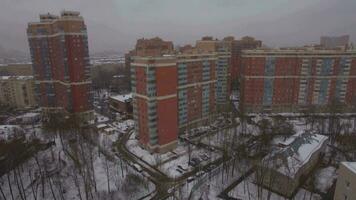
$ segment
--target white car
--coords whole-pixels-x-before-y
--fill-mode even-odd
[[[140,172],[141,174],[142,170],[141,166],[137,164],[133,164],[134,168],[139,172]]]

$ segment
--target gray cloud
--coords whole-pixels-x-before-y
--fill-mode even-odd
[[[356,37],[356,12],[354,12],[356,1],[352,0],[270,0],[266,1],[256,0],[132,0],[105,0],[101,1],[95,0],[1,0],[0,15],[0,46],[28,52],[27,42],[25,30],[28,22],[38,20],[38,14],[47,12],[58,13],[64,9],[80,11],[84,17],[88,28],[89,45],[91,53],[106,50],[115,50],[123,52],[133,47],[137,38],[159,36],[165,39],[172,40],[177,44],[191,43],[203,35],[212,35],[218,37],[222,37],[226,35],[233,35],[240,37],[247,35],[251,35],[261,39],[266,43],[274,46],[297,45],[318,41],[320,35],[329,35],[350,34],[352,39]]]

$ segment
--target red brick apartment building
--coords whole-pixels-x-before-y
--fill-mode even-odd
[[[335,50],[303,48],[297,49],[276,49],[244,50],[240,52],[238,66],[241,69],[239,74],[241,94],[241,103],[247,111],[258,112],[269,112],[273,111],[277,112],[302,111],[311,107],[309,106],[315,106],[321,110],[326,112],[329,105],[336,103],[342,105],[342,108],[350,111],[350,108],[355,109],[356,103],[356,51]]]
[[[222,49],[218,50],[214,45],[209,44],[208,47],[198,47],[184,48],[184,51],[174,51],[172,42],[166,42],[158,38],[146,40],[138,40],[140,48],[136,48],[135,56],[132,57],[131,66],[131,70],[133,101],[133,114],[136,125],[136,132],[139,138],[140,144],[152,151],[164,152],[173,148],[177,145],[177,140],[179,132],[183,130],[190,124],[201,123],[216,111],[217,101],[217,89],[226,92],[219,94],[221,98],[227,99],[227,78],[218,80],[223,72],[226,78],[228,75],[230,63],[230,53]],[[221,82],[220,87],[217,87],[219,81]],[[212,43],[210,39],[208,43]]]
[[[87,30],[84,21],[79,12],[67,11],[63,11],[60,16],[49,14],[40,15],[40,22],[32,22],[28,24],[27,32],[32,62],[36,83],[36,91],[39,102],[45,114],[53,111],[56,112],[60,110],[68,113],[75,114],[86,120],[90,119],[93,115],[92,108],[92,102],[91,83],[89,71],[89,58],[87,34]]]

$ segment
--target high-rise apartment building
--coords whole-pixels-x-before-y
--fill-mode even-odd
[[[36,103],[34,91],[35,85],[34,81],[33,76],[0,76],[0,104],[16,108],[27,108],[37,106],[37,101]]]
[[[221,40],[211,38],[213,37],[206,36],[196,42],[196,52],[201,53],[213,53],[216,60],[216,73],[215,71],[216,77],[216,102],[219,108],[224,107],[228,102],[229,97],[230,93],[231,79],[231,53],[232,37],[228,37]]]
[[[223,76],[219,73],[227,73],[229,68],[229,51],[224,51],[218,52],[213,50],[209,51],[202,48],[184,48],[184,51],[174,51],[172,42],[164,42],[170,46],[168,51],[159,44],[150,43],[146,49],[140,49],[141,53],[137,52],[136,56],[132,57],[131,70],[133,101],[133,113],[136,124],[136,130],[141,144],[149,150],[163,152],[176,147],[179,132],[185,130],[189,125],[207,122],[208,118],[216,112],[216,107],[218,103],[218,96],[226,95],[227,92],[218,94],[218,77]],[[155,40],[162,45],[162,40]],[[220,89],[221,89],[226,86],[221,84]]]
[[[356,51],[332,50],[319,50],[303,48],[297,49],[287,49],[243,50],[240,55],[239,67],[241,68],[239,75],[241,81],[240,85],[241,93],[241,103],[247,111],[300,111],[315,106],[323,110],[327,109],[331,105],[341,105],[345,108],[355,108],[356,100]]]
[[[43,114],[60,111],[64,111],[68,113],[77,115],[84,120],[90,119],[93,115],[92,108],[92,97],[91,88],[89,55],[88,48],[87,30],[83,18],[79,12],[67,11],[63,11],[60,16],[49,14],[40,15],[40,22],[33,22],[28,24],[27,32],[36,84],[36,92],[38,96],[39,104],[44,112]]]
[[[163,54],[161,53],[168,54],[174,52],[173,42],[169,41],[164,41],[160,38],[158,37],[154,37],[156,38],[148,39],[142,38],[137,40],[137,42],[134,49],[125,54],[125,68],[126,74],[128,78],[127,80],[131,83],[131,77],[130,72],[131,64],[133,61],[133,57],[142,55],[146,56],[153,55],[151,56]],[[130,88],[131,90],[131,85]]]
[[[231,60],[232,64],[231,71],[231,76],[232,80],[235,80],[239,77],[237,76],[240,72],[239,65],[240,60],[239,62],[240,55],[242,50],[250,50],[257,49],[262,47],[262,41],[258,40],[255,40],[255,38],[248,36],[244,36],[246,37],[242,37],[240,40],[236,40],[230,37],[230,38],[231,39],[227,38],[224,40],[231,41]]]

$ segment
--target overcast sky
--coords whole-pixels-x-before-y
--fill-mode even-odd
[[[271,46],[283,46],[300,45],[319,42],[320,35],[336,35],[349,34],[352,40],[356,41],[356,0],[0,0],[0,46],[9,49],[13,49],[28,52],[28,45],[26,37],[26,32],[27,23],[31,21],[38,21],[38,14],[49,12],[57,14],[63,9],[80,11],[86,22],[88,29],[89,47],[91,52],[98,52],[106,50],[115,50],[121,53],[132,48],[137,38],[159,36],[167,40],[172,40],[177,45],[191,43],[205,35],[209,35],[220,38],[227,35],[232,35],[238,38],[247,35],[253,36]]]

